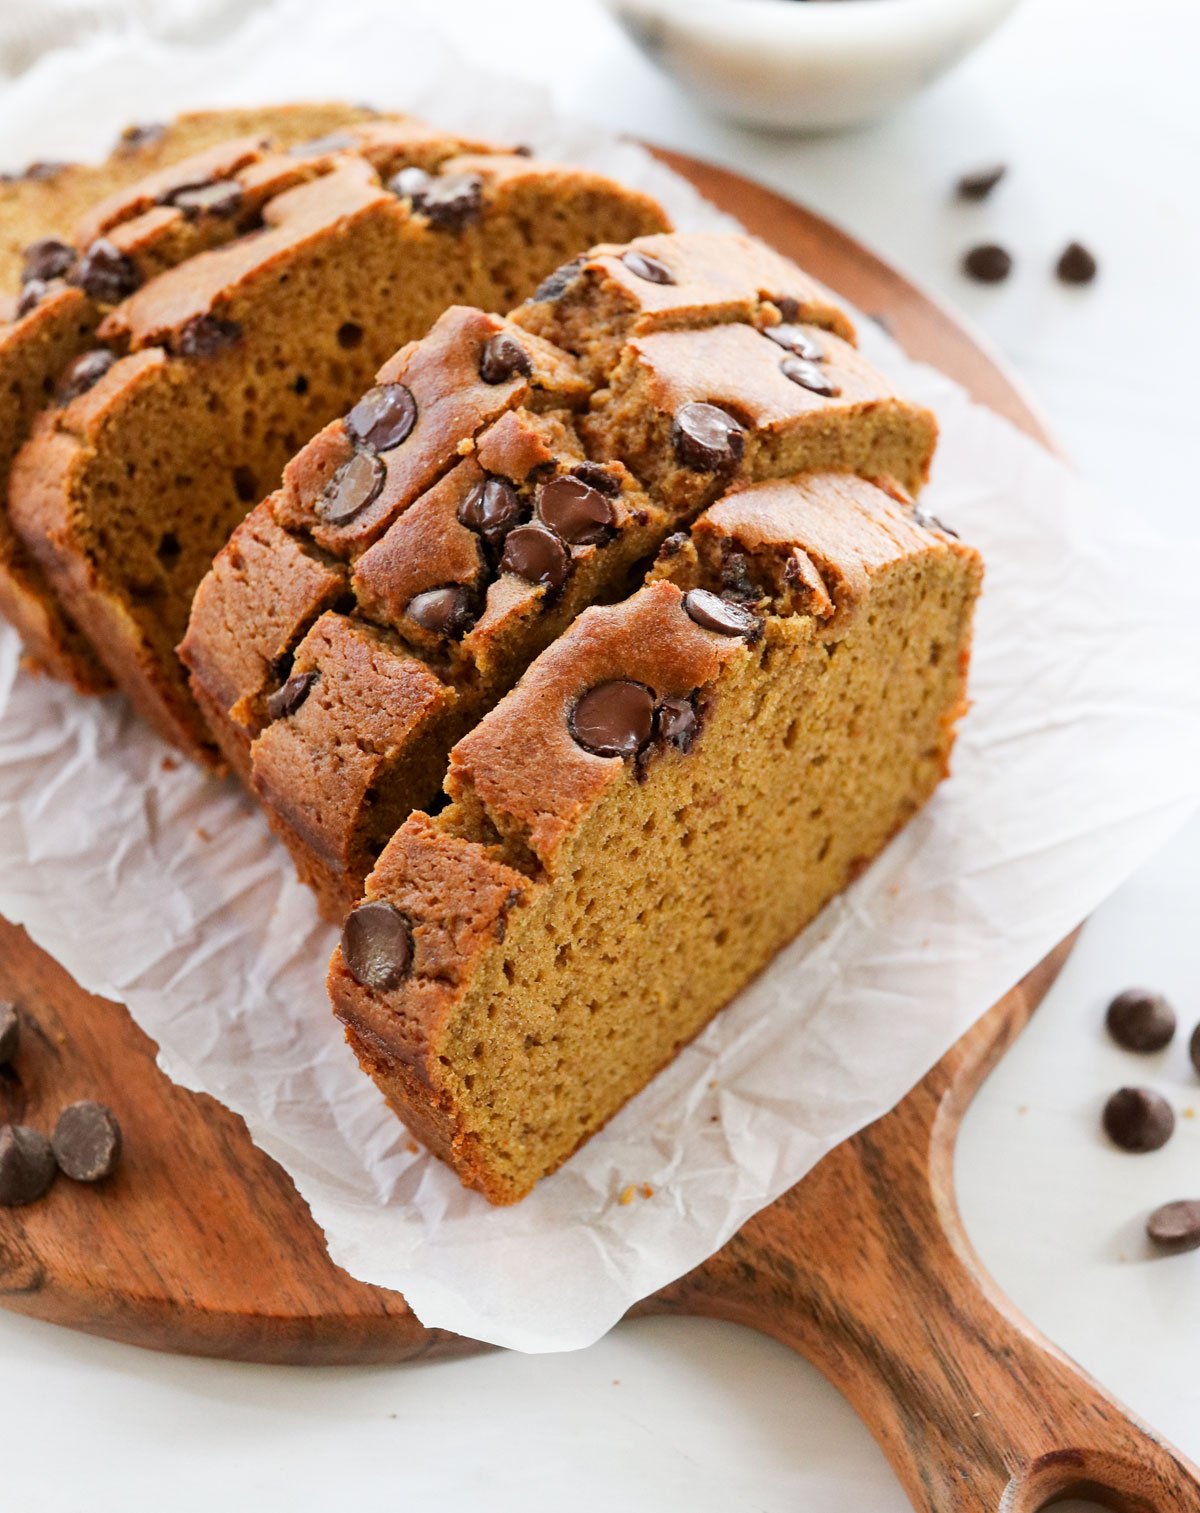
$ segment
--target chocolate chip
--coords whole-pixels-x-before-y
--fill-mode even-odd
[[[635,755],[652,737],[654,724],[654,696],[644,684],[619,678],[599,684],[582,695],[569,713],[568,726],[573,739],[588,752],[604,757],[627,757]]]
[[[374,501],[383,488],[386,478],[385,464],[375,453],[359,450],[334,475],[314,505],[314,513],[325,523],[335,526],[346,524]]]
[[[24,251],[22,282],[33,280],[49,281],[56,278],[66,277],[74,265],[76,257],[75,248],[53,237],[46,237],[35,241],[27,246]]]
[[[1198,1024],[1192,1035],[1189,1045],[1189,1055],[1195,1069],[1200,1075],[1200,1024]]]
[[[240,341],[242,333],[240,324],[209,314],[201,314],[190,319],[181,327],[175,341],[175,348],[178,354],[184,357],[211,357],[230,349]]]
[[[770,302],[776,306],[784,323],[794,323],[798,318],[800,306],[796,298],[786,295],[770,296]]]
[[[661,261],[634,248],[630,248],[622,254],[622,261],[625,267],[636,276],[646,281],[661,285],[674,285],[676,280],[670,268]]]
[[[111,1176],[119,1162],[122,1148],[122,1132],[115,1115],[104,1105],[90,1101],[82,1101],[66,1107],[59,1116],[51,1141],[54,1156],[61,1171],[74,1181],[92,1183]]]
[[[657,740],[664,745],[672,745],[682,752],[689,752],[698,729],[698,715],[691,699],[666,697],[662,699],[655,710],[654,733]]]
[[[420,168],[410,167],[402,170],[389,181],[388,188],[399,197],[409,200],[414,211],[422,214],[435,229],[459,231],[481,218],[483,209],[483,180],[476,174],[448,174],[434,177]]]
[[[407,920],[394,906],[385,901],[372,901],[360,905],[347,916],[341,934],[342,953],[348,970],[362,986],[383,992],[393,989],[409,974],[413,952],[412,936]]]
[[[1166,1252],[1177,1254],[1200,1248],[1200,1200],[1178,1200],[1161,1206],[1148,1217],[1145,1232],[1152,1243]]]
[[[840,394],[841,390],[821,367],[815,363],[802,358],[789,355],[783,358],[780,364],[781,371],[791,381],[819,395],[826,397],[834,397]]]
[[[30,163],[24,170],[23,177],[28,181],[49,181],[54,179],[64,170],[72,165],[68,162],[56,160],[41,160]]]
[[[497,549],[507,533],[518,521],[521,511],[521,501],[513,486],[501,478],[489,476],[475,486],[459,506],[456,516],[462,524],[480,534],[490,546]]]
[[[1126,1087],[1117,1091],[1108,1099],[1103,1112],[1103,1126],[1110,1139],[1123,1150],[1136,1153],[1152,1152],[1165,1145],[1174,1131],[1175,1117],[1172,1108],[1162,1096],[1150,1089]]]
[[[123,129],[118,138],[114,151],[118,157],[130,156],[162,140],[166,132],[166,126],[161,123],[140,123],[130,125]]]
[[[672,428],[672,441],[676,457],[682,465],[695,471],[711,471],[735,464],[743,457],[745,446],[745,432],[741,425],[727,412],[712,404],[692,402],[682,406],[675,416]]]
[[[357,140],[350,132],[338,131],[294,145],[288,149],[288,155],[296,157],[312,157],[349,149],[357,146]]]
[[[1061,282],[1076,285],[1083,285],[1092,282],[1096,276],[1098,269],[1097,261],[1092,253],[1080,243],[1073,241],[1063,251],[1056,264],[1056,273]]]
[[[530,302],[547,302],[558,298],[574,281],[583,266],[583,257],[577,257],[552,272],[539,284],[530,298]]]
[[[0,1125],[0,1207],[15,1207],[31,1203],[44,1195],[54,1180],[57,1168],[50,1142],[35,1130],[19,1125]]]
[[[622,491],[621,480],[619,476],[604,465],[591,461],[585,461],[574,466],[571,470],[573,476],[582,480],[590,486],[611,497],[617,497]]]
[[[962,259],[962,271],[975,281],[986,283],[1000,282],[1007,278],[1012,269],[1013,259],[1007,250],[997,244],[981,244],[970,249]]]
[[[543,485],[538,491],[536,509],[541,520],[567,542],[573,545],[593,544],[605,540],[612,534],[616,518],[614,506],[607,496],[578,477],[562,476]]]
[[[508,381],[517,373],[528,377],[532,370],[530,358],[516,338],[507,332],[501,332],[491,337],[484,347],[479,368],[480,376],[485,383],[497,384]]]
[[[10,1065],[15,1058],[18,1049],[20,1037],[20,1024],[15,1005],[10,1002],[0,1002],[0,1066]]]
[[[55,396],[57,405],[64,406],[91,389],[117,361],[116,354],[107,348],[98,348],[82,354],[71,362],[62,375]]]
[[[104,303],[115,304],[123,300],[138,287],[140,280],[134,263],[106,238],[94,240],[75,265],[71,278],[90,297]]]
[[[1176,1028],[1176,1015],[1164,996],[1142,989],[1128,989],[1116,996],[1109,1004],[1106,1015],[1106,1025],[1111,1036],[1122,1048],[1139,1053],[1157,1052],[1167,1046],[1173,1038]]]
[[[697,588],[687,592],[683,599],[683,608],[691,620],[702,628],[724,636],[754,639],[761,633],[761,620],[747,609],[704,589]]]
[[[351,410],[344,420],[348,431],[366,447],[375,452],[387,451],[399,445],[409,436],[417,420],[417,403],[412,393],[403,383],[391,383],[372,388]]]
[[[801,326],[787,322],[765,328],[762,334],[795,356],[811,362],[822,361],[826,355],[824,347]]]
[[[471,594],[462,585],[447,585],[419,593],[408,602],[406,613],[418,626],[435,634],[448,637],[458,635],[471,621]]]
[[[41,280],[37,279],[32,279],[24,284],[15,306],[15,318],[20,319],[32,312],[49,290],[49,285]]]
[[[318,679],[318,673],[313,669],[292,676],[281,686],[268,696],[265,703],[266,713],[269,721],[276,721],[290,716],[302,706]]]
[[[970,201],[981,201],[988,197],[1005,175],[1008,169],[1002,164],[997,164],[984,169],[965,174],[957,181],[956,190],[958,198]]]
[[[960,539],[959,533],[947,525],[920,503],[915,503],[913,507],[913,520],[920,527],[927,530],[936,530],[955,539]]]
[[[205,215],[225,218],[233,216],[241,206],[245,196],[242,186],[235,181],[226,179],[179,187],[168,193],[161,202],[179,209],[187,218],[192,219]]]
[[[569,554],[562,541],[550,530],[538,524],[528,524],[512,530],[507,536],[500,564],[501,572],[511,572],[531,583],[545,586],[552,591],[560,589],[565,582],[569,569]]]
[[[731,550],[723,559],[721,565],[721,598],[737,600],[749,604],[756,603],[765,597],[761,587],[750,575],[746,554]],[[784,569],[785,581],[791,581],[788,575],[795,567],[795,557],[790,557]]]

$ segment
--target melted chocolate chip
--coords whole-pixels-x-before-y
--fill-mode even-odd
[[[984,169],[965,174],[957,181],[956,190],[958,198],[969,201],[981,201],[988,197],[1007,172],[1006,165],[997,164]]]
[[[0,1125],[0,1207],[13,1207],[25,1205],[42,1197],[53,1182],[57,1168],[50,1142],[35,1130],[19,1125]]]
[[[776,306],[784,323],[793,323],[797,321],[800,309],[800,305],[796,298],[788,295],[776,295],[770,297],[770,302]]]
[[[762,589],[750,576],[746,554],[730,550],[724,557],[721,564],[721,598],[739,600],[745,603],[756,603],[764,597]],[[785,569],[785,580],[794,560],[790,559]]]
[[[571,468],[572,475],[582,480],[590,486],[611,497],[617,497],[621,492],[621,480],[619,476],[604,465],[591,461],[585,461]]]
[[[10,1002],[0,1002],[0,1067],[7,1066],[14,1061],[20,1041],[20,1023],[15,1006]]]
[[[426,218],[433,228],[458,232],[481,218],[483,209],[483,180],[476,174],[449,174],[434,176],[417,167],[410,167],[402,170],[389,181],[388,188],[399,197],[409,200],[413,210]]]
[[[486,384],[500,384],[519,374],[528,377],[532,370],[531,361],[526,351],[510,332],[501,332],[491,337],[484,347],[480,362],[479,375]]]
[[[962,258],[962,269],[966,275],[976,281],[986,283],[996,283],[1005,280],[1011,271],[1013,262],[1011,254],[1004,248],[995,244],[983,244],[970,249]]]
[[[697,588],[689,591],[683,596],[683,608],[691,620],[703,629],[725,636],[755,639],[761,632],[761,621],[745,608],[704,589]]]
[[[318,674],[314,669],[291,676],[281,687],[271,693],[266,700],[265,707],[268,720],[273,722],[291,716],[302,706],[318,679]]]
[[[1182,1253],[1200,1248],[1200,1200],[1178,1200],[1161,1206],[1150,1215],[1146,1227],[1147,1235],[1151,1242],[1160,1249],[1172,1254]]]
[[[386,469],[382,459],[372,452],[356,451],[350,459],[336,472],[315,504],[314,511],[319,518],[329,525],[339,526],[348,522],[374,501],[383,488],[386,478]]]
[[[580,272],[584,261],[582,257],[577,257],[555,270],[540,283],[530,298],[530,302],[546,302],[556,299],[564,293]]]
[[[636,276],[646,281],[661,285],[673,285],[677,281],[669,267],[661,261],[634,248],[630,248],[622,254],[622,262],[627,269]]]
[[[106,348],[98,348],[80,355],[67,368],[60,379],[55,398],[58,405],[65,406],[92,388],[117,361],[116,354]]]
[[[1163,995],[1140,989],[1128,989],[1116,996],[1107,1007],[1106,1020],[1108,1031],[1117,1044],[1128,1050],[1140,1053],[1151,1053],[1164,1049],[1174,1037],[1177,1022],[1175,1012]]]
[[[287,150],[290,156],[306,158],[349,149],[356,145],[357,140],[350,132],[338,131],[294,145]]]
[[[139,286],[139,277],[134,263],[106,238],[101,237],[93,242],[75,265],[71,279],[90,297],[104,303],[117,304],[132,293]]]
[[[592,544],[607,539],[615,527],[616,514],[613,504],[607,496],[578,477],[562,476],[544,484],[538,491],[536,510],[542,521],[567,542],[573,545]]]
[[[762,334],[793,355],[811,362],[818,362],[825,358],[825,348],[801,326],[785,322],[765,329]]]
[[[712,404],[693,402],[683,405],[675,416],[672,428],[672,440],[676,457],[683,466],[695,471],[713,471],[736,464],[745,452],[745,432],[742,426],[727,412]]]
[[[1147,1153],[1163,1147],[1174,1133],[1175,1117],[1172,1108],[1162,1096],[1150,1089],[1126,1087],[1117,1091],[1108,1099],[1103,1112],[1103,1126],[1110,1139],[1123,1150],[1134,1153]]]
[[[834,397],[840,394],[841,390],[821,367],[812,361],[790,355],[783,358],[780,364],[781,371],[791,381],[812,392],[824,397]]]
[[[226,179],[209,181],[204,183],[182,186],[168,193],[161,202],[176,207],[189,219],[209,215],[220,218],[228,218],[237,213],[245,197],[243,187],[235,181]]]
[[[122,1132],[116,1117],[109,1108],[96,1102],[84,1101],[69,1106],[62,1111],[55,1126],[51,1142],[54,1156],[60,1170],[74,1181],[91,1183],[100,1181],[112,1175],[119,1163],[122,1146]]]
[[[201,314],[188,320],[178,333],[175,344],[176,351],[180,356],[201,358],[214,356],[235,346],[241,339],[242,331],[239,324],[210,314]]]
[[[348,970],[360,985],[384,993],[397,987],[410,971],[413,952],[411,931],[407,919],[392,905],[384,901],[372,901],[360,905],[347,916],[342,929],[341,942],[343,957]]]
[[[521,501],[514,487],[507,481],[498,477],[490,476],[475,486],[459,506],[456,516],[462,524],[481,535],[490,547],[498,548],[507,533],[516,525],[521,513]]]
[[[471,620],[471,596],[469,590],[460,585],[447,585],[420,593],[410,600],[405,613],[421,628],[441,636],[450,637],[456,636],[467,627]]]
[[[409,436],[417,420],[417,403],[411,391],[402,383],[390,383],[373,388],[349,411],[345,421],[348,431],[366,447],[375,452],[387,451],[399,445]]]
[[[644,684],[620,678],[599,684],[582,695],[573,707],[568,718],[568,726],[573,739],[587,751],[602,757],[633,757],[652,737],[654,725],[654,696]]]
[[[32,279],[24,284],[15,306],[15,318],[20,319],[32,312],[49,290],[49,285],[41,280],[37,279]]]
[[[695,706],[690,699],[666,697],[660,701],[655,711],[654,730],[655,738],[664,745],[672,745],[685,754],[690,750],[698,730],[699,721]]]
[[[528,524],[512,530],[507,536],[500,564],[501,572],[511,572],[531,583],[545,586],[552,591],[557,591],[565,583],[569,568],[569,553],[560,538],[552,531],[538,524]]]
[[[75,264],[76,252],[73,247],[62,241],[52,237],[46,237],[35,241],[25,248],[23,261],[22,282],[26,283],[33,279],[47,282],[56,278],[66,277]]]
[[[1060,281],[1074,285],[1084,285],[1093,281],[1098,271],[1098,266],[1095,256],[1079,242],[1073,241],[1063,251],[1056,264],[1056,274]]]

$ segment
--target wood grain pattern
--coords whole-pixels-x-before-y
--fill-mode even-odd
[[[1067,941],[978,1024],[894,1111],[830,1154],[806,1179],[753,1220],[711,1260],[640,1306],[637,1312],[694,1313],[734,1321],[772,1334],[803,1353],[844,1391],[879,1441],[916,1508],[926,1513],[1028,1513],[1073,1490],[1089,1491],[1124,1513],[1200,1513],[1199,1475],[1019,1317],[982,1270],[962,1230],[954,1202],[952,1156],[959,1121],[979,1083],[1026,1022],[1070,950]],[[120,1007],[87,995],[18,929],[0,921],[0,995],[20,1003],[27,1037],[17,1069],[0,1073],[0,1118],[49,1126],[62,1104],[87,1095],[113,1104],[127,1132],[127,1159],[111,1183],[90,1191],[61,1181],[42,1204],[0,1213],[0,1306],[145,1347],[248,1360],[303,1364],[394,1362],[469,1352],[481,1345],[422,1327],[398,1294],[355,1282],[330,1263],[318,1228],[282,1170],[252,1146],[241,1121],[208,1098],[182,1092],[156,1070],[153,1045]],[[1023,397],[971,336],[905,281],[841,233],[785,200],[722,170],[664,153],[703,193],[887,324],[912,353],[937,364],[1034,436],[1045,435]]]

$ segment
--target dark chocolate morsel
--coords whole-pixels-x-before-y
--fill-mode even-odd
[[[574,466],[571,470],[573,476],[582,480],[593,488],[611,497],[617,497],[621,492],[621,478],[608,467],[602,464],[588,460]]]
[[[696,471],[714,471],[737,463],[745,452],[745,433],[743,427],[723,409],[709,403],[691,402],[682,406],[673,420],[672,439],[676,457],[682,465]]]
[[[441,636],[455,636],[469,625],[471,617],[471,596],[469,590],[460,585],[447,585],[422,592],[411,599],[406,608],[406,614],[421,628]]]
[[[296,157],[312,157],[353,148],[357,140],[350,132],[338,131],[293,145],[288,150],[288,155]]]
[[[691,620],[702,628],[721,635],[755,639],[761,630],[761,621],[745,608],[704,589],[697,588],[688,591],[683,597],[683,607]]]
[[[1174,1131],[1175,1117],[1172,1108],[1161,1095],[1150,1089],[1126,1087],[1117,1091],[1108,1099],[1103,1112],[1103,1126],[1110,1139],[1123,1150],[1135,1153],[1144,1153],[1157,1150],[1167,1143]]]
[[[82,1101],[69,1106],[62,1111],[56,1124],[51,1141],[54,1156],[61,1171],[74,1181],[92,1183],[110,1177],[119,1162],[122,1148],[122,1134],[120,1125],[110,1109],[96,1102]]]
[[[508,381],[518,373],[528,378],[532,370],[530,358],[524,348],[510,332],[500,332],[489,339],[482,352],[479,369],[482,380],[489,384],[498,384]]]
[[[36,1201],[46,1193],[54,1179],[57,1167],[50,1143],[41,1133],[24,1126],[4,1125],[0,1127],[0,1207],[17,1207]]]
[[[1095,256],[1079,242],[1073,241],[1063,251],[1056,264],[1056,273],[1061,282],[1076,285],[1081,285],[1091,283],[1097,275],[1098,267]]]
[[[48,291],[50,285],[39,279],[31,279],[23,285],[15,307],[15,318],[20,319],[32,312],[37,306]]]
[[[493,547],[497,547],[507,533],[518,521],[521,511],[521,501],[514,487],[501,477],[489,476],[476,485],[459,506],[457,514],[460,523],[479,534]]]
[[[804,327],[794,324],[785,322],[774,326],[764,328],[763,335],[793,355],[811,362],[818,362],[825,358],[825,349]]]
[[[1148,1217],[1146,1228],[1147,1236],[1154,1245],[1167,1252],[1177,1254],[1200,1248],[1200,1200],[1178,1200],[1161,1206]]]
[[[178,355],[185,357],[211,357],[230,349],[240,341],[242,332],[239,324],[211,314],[200,314],[190,319],[180,328],[175,344]]]
[[[610,498],[580,478],[567,475],[556,478],[543,485],[538,491],[536,510],[541,520],[567,542],[573,545],[591,544],[607,539],[615,526],[616,513]]]
[[[386,466],[374,452],[358,450],[334,475],[314,505],[314,510],[318,517],[328,524],[338,526],[347,523],[374,501],[383,488],[386,478]]]
[[[1194,1067],[1198,1074],[1200,1074],[1200,1024],[1198,1024],[1192,1035],[1189,1045],[1189,1050],[1190,1058]]]
[[[957,182],[956,191],[958,198],[970,201],[980,201],[988,197],[1007,172],[1006,165],[997,164],[984,169],[965,174]]]
[[[397,987],[410,971],[413,953],[412,935],[408,921],[391,903],[379,900],[362,903],[347,916],[341,933],[341,948],[347,969],[360,985],[384,993]]]
[[[652,738],[654,723],[654,696],[645,685],[631,680],[619,679],[602,683],[585,692],[575,704],[568,717],[568,726],[573,739],[587,751],[602,757],[631,757]]]
[[[318,678],[318,673],[313,669],[292,676],[277,689],[270,694],[265,701],[266,713],[269,720],[274,721],[288,717],[297,711],[305,701]]]
[[[56,278],[64,277],[71,271],[76,259],[76,249],[61,240],[51,237],[46,237],[35,241],[27,246],[24,251],[22,282],[26,283],[34,279],[46,282]]]
[[[245,196],[242,186],[234,180],[221,179],[181,186],[170,192],[164,197],[163,203],[174,206],[190,219],[206,215],[225,218],[235,215],[241,206]]]
[[[116,354],[107,348],[98,348],[82,354],[70,363],[61,377],[55,396],[57,404],[65,406],[92,388],[117,361]]]
[[[1122,1048],[1139,1053],[1156,1052],[1166,1047],[1174,1036],[1177,1022],[1175,1012],[1163,995],[1140,989],[1128,989],[1117,995],[1109,1004],[1106,1015],[1106,1025],[1111,1036]]]
[[[500,571],[513,573],[531,583],[543,585],[552,591],[560,589],[566,580],[569,568],[569,554],[565,545],[553,531],[535,523],[517,527],[508,533],[500,563]]]
[[[654,734],[661,743],[672,745],[684,753],[691,749],[698,727],[698,717],[695,707],[689,698],[662,698],[656,709]]]
[[[450,174],[434,176],[417,167],[409,167],[398,172],[389,182],[388,188],[399,197],[409,200],[413,210],[424,216],[432,227],[443,230],[459,231],[481,218],[483,208],[483,180],[476,174]]]
[[[15,1058],[18,1049],[20,1037],[20,1024],[15,1005],[10,1002],[0,1002],[0,1066],[10,1065]]]
[[[1007,278],[1012,268],[1013,258],[1007,250],[997,244],[982,244],[969,249],[962,259],[962,269],[967,276],[978,282],[997,283]]]
[[[574,280],[583,266],[583,259],[578,257],[561,266],[546,277],[530,297],[530,302],[546,302],[558,298]]]
[[[670,269],[661,261],[634,248],[630,248],[622,254],[622,262],[627,269],[636,276],[646,281],[661,285],[672,285],[677,282]]]
[[[788,355],[781,360],[780,369],[788,379],[806,389],[824,397],[834,397],[840,394],[840,388],[819,365],[804,358]]]
[[[391,383],[374,387],[350,410],[345,421],[348,431],[366,447],[375,452],[387,451],[402,443],[409,435],[417,421],[417,403],[412,393],[403,383]]]
[[[135,264],[109,240],[102,237],[94,241],[78,260],[72,271],[71,278],[88,296],[104,303],[117,304],[135,291],[140,281]]]

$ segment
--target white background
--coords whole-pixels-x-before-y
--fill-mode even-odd
[[[429,10],[476,61],[551,85],[562,107],[757,176],[831,216],[967,313],[1009,360],[1084,473],[1157,519],[1185,554],[1197,546],[1197,475],[1192,463],[1194,356],[1200,331],[1197,71],[1200,66],[1200,15],[1188,0],[1028,0],[1005,29],[953,75],[879,129],[816,142],[764,138],[716,123],[647,66],[590,0],[447,0]],[[735,1328],[680,1320],[624,1325],[591,1351],[556,1357],[499,1356],[412,1369],[299,1372],[160,1358],[0,1315],[1,1512],[111,1513],[146,1507],[382,1511],[434,1497],[442,1508],[649,1510],[813,1509],[815,1513],[899,1513],[906,1505],[868,1434],[812,1370],[781,1348]],[[1096,914],[1057,988],[971,1110],[959,1152],[959,1191],[970,1235],[1000,1283],[1040,1327],[1193,1457],[1200,1460],[1200,1391],[1192,1342],[1173,1329],[1173,1301],[1200,1286],[1200,1255],[1150,1261],[1139,1234],[1147,1209],[1173,1196],[1200,1196],[1200,1119],[1183,1118],[1174,1143],[1155,1157],[1121,1157],[1097,1136],[1098,1108],[1110,1089],[1131,1079],[1162,1087],[1183,1112],[1200,1102],[1182,1044],[1146,1063],[1116,1051],[1098,1028],[1108,995],[1139,981],[1170,993],[1188,1030],[1200,1016],[1199,823]],[[1009,285],[987,289],[964,284],[955,269],[963,246],[992,235],[1012,248],[1018,267]],[[1061,290],[1048,271],[1061,244],[1077,235],[1098,252],[1103,276],[1090,290]],[[1000,157],[1013,165],[1009,180],[986,206],[955,206],[946,191],[958,172]],[[1130,600],[1154,592],[1154,563],[1130,562]],[[391,6],[387,42],[403,69],[401,6]]]

